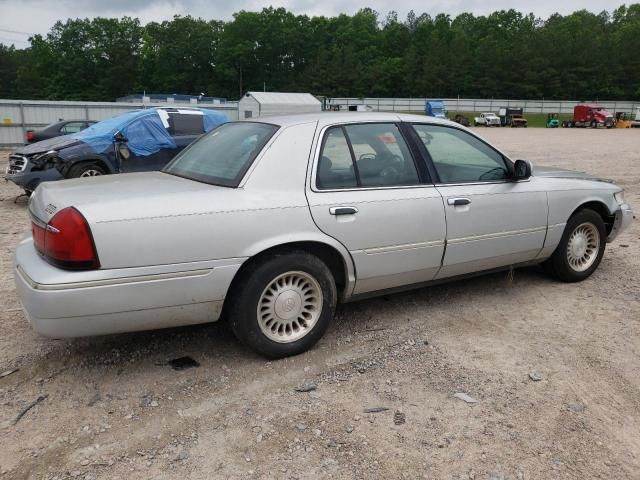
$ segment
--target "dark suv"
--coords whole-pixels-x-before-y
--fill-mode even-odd
[[[117,173],[160,170],[180,151],[202,134],[229,120],[224,114],[211,110],[192,108],[171,108],[161,107],[128,112],[97,123],[79,132],[42,141],[22,147],[10,155],[6,178],[22,188],[30,194],[40,182]]]

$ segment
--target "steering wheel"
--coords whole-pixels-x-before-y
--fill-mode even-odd
[[[400,156],[396,155],[391,155],[389,165],[382,169],[379,175],[386,183],[393,183],[400,178],[402,169],[403,160]]]
[[[400,173],[396,167],[392,165],[389,165],[382,170],[379,175],[381,179],[383,179],[385,184],[393,183],[400,177]]]
[[[479,180],[485,180],[500,179],[505,177],[499,177],[495,174],[500,173],[504,174],[504,168],[500,167],[495,167],[484,173],[479,177]]]

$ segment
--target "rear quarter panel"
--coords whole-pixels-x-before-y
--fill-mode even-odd
[[[155,200],[152,194],[146,199],[137,198],[128,205],[121,204],[131,212],[124,220],[121,211],[103,215],[84,209],[90,222],[102,268],[123,268],[140,266],[182,263],[234,258],[246,259],[270,247],[296,241],[320,241],[341,249],[339,243],[320,232],[312,220],[306,199],[304,186],[308,160],[316,126],[316,122],[283,128],[256,160],[239,188],[223,188],[193,182],[193,192],[184,192]]]

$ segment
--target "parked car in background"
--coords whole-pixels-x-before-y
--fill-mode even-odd
[[[479,117],[474,117],[474,126],[478,126],[482,125],[488,127],[497,126],[495,127],[500,127],[501,123],[500,122],[500,118],[490,111],[485,113],[481,113]]]
[[[558,128],[560,124],[559,121],[559,114],[557,113],[548,113],[546,124],[546,128]]]
[[[638,108],[636,112],[635,118],[631,123],[631,128],[640,128],[640,108]]]
[[[524,116],[522,107],[503,107],[499,109],[498,115],[500,119],[501,126],[506,127],[510,127],[514,128],[519,127],[528,127],[528,120]]]
[[[634,120],[632,114],[625,112],[615,112],[615,128],[631,128]]]
[[[71,178],[85,177],[128,172],[160,170],[179,152],[199,136],[228,120],[224,114],[206,109],[161,107],[128,112],[97,123],[84,130],[60,137],[56,137],[22,147],[10,154],[6,178],[30,193],[42,182]]]
[[[428,116],[445,119],[447,118],[447,114],[444,102],[441,100],[431,100],[425,102],[425,115]]]
[[[512,128],[527,128],[528,126],[528,120],[521,114],[515,113],[510,116],[509,126]]]
[[[500,125],[504,127],[509,127],[513,128],[520,127],[526,127],[529,125],[529,121],[524,117],[524,109],[521,107],[502,107],[498,112],[498,117],[500,117]]]
[[[463,126],[468,127],[470,126],[469,121],[466,117],[460,114],[456,114],[453,120],[455,122]]]
[[[598,128],[599,126],[603,126],[607,128],[611,128],[614,126],[615,122],[613,114],[604,109],[601,105],[595,104],[579,104],[574,107],[573,119],[561,122],[563,128],[585,127]]]
[[[26,143],[34,143],[51,138],[79,132],[98,122],[91,120],[61,120],[51,124],[39,130],[26,130]]]
[[[487,271],[541,263],[552,276],[567,283],[584,280],[596,270],[608,243],[632,222],[632,211],[624,201],[623,190],[612,183],[567,170],[534,168],[525,160],[514,161],[468,129],[449,121],[424,116],[383,113],[325,113],[277,117],[224,124],[195,141],[161,171],[44,183],[36,189],[29,204],[33,234],[17,245],[15,268],[17,291],[28,320],[39,333],[53,337],[72,337],[161,328],[214,321],[223,313],[239,340],[267,357],[282,357],[306,351],[320,339],[333,317],[337,303]]]

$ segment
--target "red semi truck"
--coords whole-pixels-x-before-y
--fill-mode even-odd
[[[579,104],[574,107],[573,119],[571,120],[562,122],[562,127],[566,128],[581,127],[587,127],[596,128],[600,126],[603,126],[607,128],[612,128],[615,123],[613,114],[605,110],[601,105],[595,104]]]

